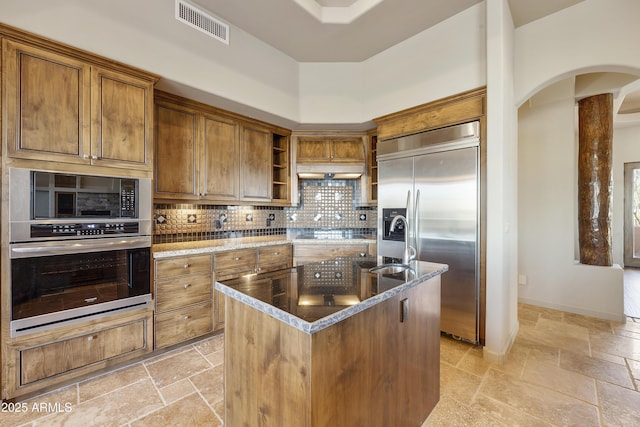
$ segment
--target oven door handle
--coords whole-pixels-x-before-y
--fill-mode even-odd
[[[91,240],[56,242],[20,243],[10,244],[10,259],[62,255],[89,252],[96,252],[127,249],[144,248],[151,246],[151,236],[140,236],[142,237],[114,238],[107,238]]]

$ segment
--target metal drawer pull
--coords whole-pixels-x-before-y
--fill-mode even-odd
[[[88,342],[89,341],[92,341],[98,338],[98,335],[91,335],[87,337]]]
[[[235,261],[239,261],[240,259],[240,257],[235,257],[234,259]]]
[[[185,262],[184,267],[186,269],[190,267],[190,264],[186,263]]]
[[[190,287],[192,285],[190,284],[184,284],[184,289],[186,289]]]
[[[90,303],[94,302],[99,298],[95,297],[90,297],[92,298],[88,298],[84,299],[85,302]]]
[[[190,319],[190,317],[191,316],[187,315],[183,317],[185,318],[184,319],[185,321]]]

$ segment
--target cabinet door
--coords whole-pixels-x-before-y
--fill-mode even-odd
[[[203,171],[201,175],[203,192],[202,197],[214,200],[237,200],[239,195],[239,145],[237,135],[237,126],[232,122],[228,122],[216,117],[205,115],[203,119],[203,142],[202,167]]]
[[[213,331],[213,321],[212,306],[210,302],[209,303],[186,307],[156,315],[155,324],[155,344],[156,348],[160,348],[176,344]]]
[[[165,312],[174,309],[198,303],[212,302],[212,283],[210,274],[197,274],[163,280],[156,281],[156,292],[155,296],[157,313]]]
[[[125,325],[115,327],[69,339],[22,350],[20,354],[20,385],[27,384],[112,358],[123,356],[143,349],[148,346],[146,334],[146,320],[142,319]]]
[[[241,176],[241,199],[246,200],[265,200],[270,201],[272,189],[272,141],[270,132],[260,129],[245,128],[243,128],[242,147],[242,160],[243,170]]]
[[[214,295],[214,330],[216,331],[224,329],[225,319],[225,295],[219,291],[215,290]]]
[[[141,170],[151,170],[152,165],[151,138],[151,129],[153,105],[152,101],[153,87],[152,82],[99,68],[92,67],[92,141],[91,158],[93,164],[107,166]]]
[[[358,137],[352,137],[348,138],[331,138],[331,162],[343,162],[347,163],[352,162],[356,162],[360,163],[364,162],[365,157],[364,152],[364,144],[362,139]]]
[[[315,163],[330,162],[331,150],[327,139],[320,137],[316,138],[310,137],[300,137],[297,139],[296,152],[296,158],[298,163]]]
[[[90,144],[90,67],[86,64],[68,57],[5,39],[2,43],[2,71],[4,82],[4,103],[6,122],[3,126],[6,130],[9,156],[21,158],[72,163],[88,163]]]
[[[157,104],[155,111],[156,120],[155,169],[155,197],[161,198],[184,199],[196,199],[198,192],[198,182],[196,174],[197,115],[194,111],[167,104]]]

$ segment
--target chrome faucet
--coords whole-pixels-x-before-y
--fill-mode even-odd
[[[410,237],[409,228],[409,223],[405,216],[401,215],[396,215],[392,220],[390,225],[390,229],[389,234],[394,231],[396,226],[399,221],[403,221],[405,225],[404,230],[404,237],[405,247],[402,260],[403,264],[407,264],[416,258],[416,252],[415,248],[409,245],[409,235]]]

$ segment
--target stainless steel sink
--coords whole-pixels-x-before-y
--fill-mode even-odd
[[[385,264],[370,268],[368,272],[379,274],[396,274],[404,272],[411,269],[410,265],[404,264],[395,263],[391,264]]]

